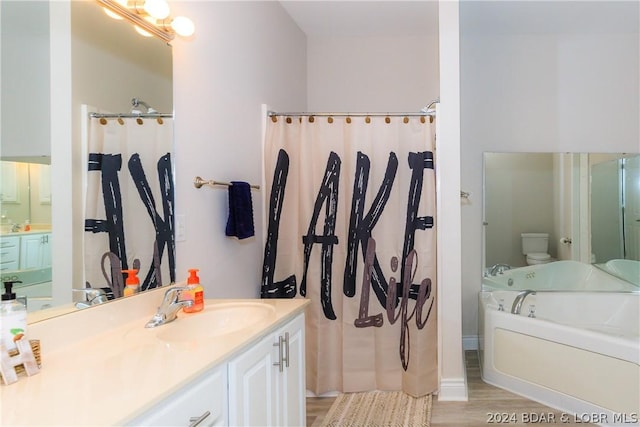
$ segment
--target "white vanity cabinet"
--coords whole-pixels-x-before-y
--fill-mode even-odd
[[[300,426],[306,425],[306,401],[304,323],[304,314],[301,313],[274,332],[270,333],[227,362],[219,365],[201,378],[189,384],[132,421],[127,425],[148,426]],[[202,417],[201,423],[197,423],[198,417]],[[211,415],[203,417],[208,411]]]
[[[20,252],[20,269],[23,270],[29,269],[51,267],[51,241],[52,233],[40,233],[38,234],[21,235]]]
[[[214,368],[199,379],[189,384],[171,396],[162,401],[149,411],[127,424],[134,426],[197,426],[201,427],[210,426],[227,426],[227,375],[226,364]]]
[[[304,314],[299,315],[272,334],[262,339],[240,355],[230,361],[228,365],[229,385],[229,425],[236,426],[301,426],[306,424],[306,410],[305,397],[306,391],[304,349]]]

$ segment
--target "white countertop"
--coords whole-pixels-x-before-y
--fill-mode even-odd
[[[300,299],[233,300],[206,300],[207,305],[241,301],[254,301],[274,306],[274,317],[236,333],[201,340],[170,343],[159,340],[154,335],[165,326],[152,329],[143,328],[153,313],[162,294],[158,291],[144,297],[128,298],[122,301],[39,322],[28,327],[27,334],[30,339],[41,339],[42,355],[42,370],[31,378],[20,375],[17,383],[0,386],[0,424],[4,426],[17,425],[114,425],[126,423],[208,370],[225,361],[304,310],[308,300]],[[114,326],[98,333],[94,332],[103,328],[99,324]],[[130,308],[145,307],[133,315]]]
[[[17,237],[25,235],[37,234],[41,234],[52,233],[51,228],[45,229],[36,229],[32,228],[32,229],[28,231],[24,231],[23,228],[16,232],[6,231],[1,231],[0,229],[0,237],[4,238],[13,237]]]

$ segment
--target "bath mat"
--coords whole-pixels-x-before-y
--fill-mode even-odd
[[[385,391],[372,391],[370,392],[340,394],[336,399],[322,422],[321,426],[349,427],[360,427],[364,426],[371,427],[430,427],[432,399],[430,394],[418,399],[400,391],[389,392]]]

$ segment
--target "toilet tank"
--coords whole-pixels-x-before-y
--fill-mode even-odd
[[[521,233],[522,245],[522,251],[524,255],[532,253],[548,253],[548,247],[549,233]]]

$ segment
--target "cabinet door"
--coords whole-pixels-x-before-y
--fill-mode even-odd
[[[306,392],[305,359],[304,314],[301,314],[284,327],[276,332],[276,338],[285,337],[286,343],[285,355],[286,359],[283,369],[279,376],[277,396],[279,400],[277,426],[302,426],[306,424]]]
[[[52,258],[51,254],[52,242],[52,233],[43,234],[43,244],[41,254],[41,268],[52,267]]]
[[[51,243],[52,233],[45,233],[43,234],[33,234],[21,236],[20,269],[33,269],[49,267],[51,266]]]
[[[157,405],[152,409],[128,424],[136,426],[185,426],[196,425],[197,419],[203,418],[198,427],[213,426],[227,426],[226,411],[227,403],[226,399],[227,369],[226,365],[222,365],[177,392]]]
[[[10,203],[14,203],[18,201],[16,163],[6,161],[2,161],[0,164],[0,202]]]
[[[272,364],[275,362],[273,340],[270,335],[250,348],[244,353],[229,362],[229,373],[229,425],[236,426],[275,426],[277,390],[274,375],[277,371]]]
[[[20,269],[26,269],[41,268],[42,260],[43,234],[34,234],[32,235],[26,235],[21,237],[20,267]]]

